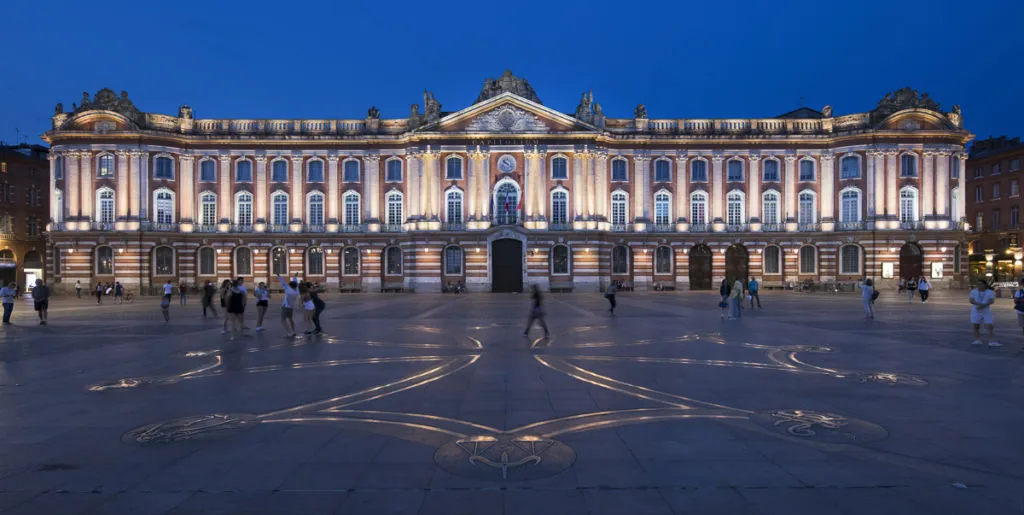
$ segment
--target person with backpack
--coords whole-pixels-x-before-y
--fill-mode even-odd
[[[862,302],[866,319],[874,319],[874,313],[873,306],[879,295],[878,291],[874,289],[872,279],[866,278],[860,282],[860,287],[862,291]]]
[[[913,299],[918,288],[918,281],[913,277],[907,280],[906,287],[908,295],[908,303],[912,302]]]
[[[923,275],[918,282],[918,291],[919,291],[922,304],[927,303],[931,287],[931,285]]]

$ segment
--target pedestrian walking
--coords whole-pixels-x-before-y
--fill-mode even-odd
[[[743,295],[744,292],[743,283],[737,278],[732,285],[731,296],[731,313],[730,317],[733,319],[739,319],[741,315]]]
[[[908,303],[912,302],[913,299],[918,288],[918,283],[916,279],[912,277],[907,280],[906,287],[907,292],[908,296]]]
[[[604,296],[609,302],[609,313],[613,316],[617,304],[616,300],[617,284],[615,280],[611,280],[607,289]]]
[[[536,320],[544,330],[544,338],[549,338],[549,332],[545,317],[545,312],[542,303],[542,297],[538,285],[534,284],[532,287],[532,295],[531,295],[533,303],[526,328],[523,334],[526,337]]]
[[[918,291],[919,291],[922,304],[927,303],[931,287],[930,283],[925,276],[921,276],[918,282]]]
[[[123,304],[124,287],[118,280],[114,285],[114,296],[115,302],[120,303],[118,304]]]
[[[299,301],[298,282],[295,280],[286,283],[284,278],[277,276],[284,291],[284,297],[282,302],[281,315],[281,321],[286,333],[285,338],[294,338],[296,335],[294,321],[294,307]]]
[[[229,279],[225,279],[221,284],[218,293],[220,304],[225,313],[224,320],[222,324],[222,334],[227,334],[229,326],[231,323],[231,316],[227,313],[228,303],[228,298],[230,294],[231,285],[232,281]]]
[[[80,280],[76,280],[76,282],[75,286],[77,298],[81,298],[82,285],[81,284]]]
[[[304,334],[309,335],[313,335],[313,325],[312,318],[315,310],[315,306],[310,295],[311,284],[308,282],[300,282],[299,290],[300,294],[300,301],[302,305],[304,324]]]
[[[227,302],[227,313],[226,318],[230,319],[231,329],[231,334],[230,339],[233,340],[242,335],[244,324],[243,318],[246,302],[246,290],[240,279],[236,279],[230,283],[230,285]]]
[[[166,324],[169,323],[170,317],[169,307],[170,305],[170,296],[165,295],[161,298],[160,305],[161,312]]]
[[[95,293],[97,300],[97,304],[101,304],[103,293],[104,295],[104,287],[102,283],[98,283],[96,287]]]
[[[186,305],[187,287],[185,283],[181,282],[178,287],[179,293],[179,299],[181,307]]]
[[[247,307],[248,299],[248,292],[247,288],[244,284],[244,277],[236,277],[236,287],[243,295],[243,311],[239,315],[239,320],[242,333],[249,330],[249,327],[246,327],[244,323],[244,308]]]
[[[264,330],[263,323],[269,305],[270,295],[267,285],[264,282],[260,282],[254,290],[254,294],[257,300],[257,324],[256,331],[260,332]]]
[[[48,301],[50,294],[49,288],[45,285],[41,279],[36,279],[35,285],[32,289],[31,293],[34,301],[34,308],[37,313],[39,320],[39,325],[47,325],[48,321]]]
[[[873,305],[878,296],[878,292],[874,288],[872,279],[868,278],[864,278],[859,285],[862,292],[862,303],[865,313],[865,319],[874,319],[874,314]]]
[[[751,309],[754,309],[754,303],[756,300],[758,309],[762,309],[759,297],[759,283],[756,279],[752,277],[748,283],[747,287],[748,293],[750,300],[750,305]]]
[[[720,301],[719,306],[721,311],[720,314],[720,318],[724,319],[727,317],[729,306],[729,300],[732,288],[727,279],[723,279],[720,285]]]
[[[213,300],[216,296],[217,290],[213,283],[208,280],[203,287],[202,298],[203,316],[207,317],[207,310],[211,311],[214,318],[219,317]]]
[[[1013,301],[1014,299],[1014,307],[1017,317],[1018,325],[1022,328],[1022,332],[1024,332],[1024,277],[1021,277],[1018,282],[1019,287],[1014,294]]]
[[[906,290],[906,281],[905,279],[901,277],[898,282],[898,289],[897,293],[900,294],[905,292]]]
[[[13,281],[6,286],[0,289],[0,302],[2,302],[3,310],[3,316],[2,323],[5,325],[11,325],[10,318],[14,308],[14,301],[17,295],[17,286]]]
[[[163,287],[163,294],[169,301],[173,293],[174,288],[171,281],[172,280],[167,280]]]
[[[314,311],[312,316],[312,320],[314,324],[314,334],[322,334],[322,327],[320,321],[320,317],[326,306],[324,301],[321,299],[320,294],[324,291],[323,287],[315,283],[310,290],[310,296],[313,302],[314,307]]]
[[[975,339],[971,345],[982,345],[981,327],[985,326],[987,333],[988,347],[1002,347],[999,343],[994,340],[994,327],[993,316],[991,306],[995,301],[995,293],[984,279],[979,279],[976,286],[970,293],[969,298],[971,306],[971,321]]]

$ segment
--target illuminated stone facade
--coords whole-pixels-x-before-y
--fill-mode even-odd
[[[965,132],[959,107],[945,113],[927,96],[906,88],[885,96],[873,111],[837,116],[807,108],[765,119],[651,119],[641,104],[630,118],[609,118],[587,92],[571,115],[545,107],[527,82],[509,74],[487,81],[474,105],[448,113],[429,92],[406,118],[386,119],[373,107],[364,119],[336,120],[195,119],[187,105],[174,116],[140,112],[126,95],[103,90],[66,113],[59,104],[45,138],[51,144],[52,242],[63,258],[64,270],[53,271],[62,283],[116,280],[144,289],[170,279],[191,284],[238,275],[264,281],[277,272],[304,275],[338,289],[366,291],[389,289],[440,291],[448,284],[464,283],[470,291],[514,290],[533,283],[551,289],[597,290],[613,279],[636,288],[708,289],[724,277],[755,276],[766,284],[851,282],[867,274],[934,272],[939,282],[953,280],[953,254],[964,240],[962,191]]]

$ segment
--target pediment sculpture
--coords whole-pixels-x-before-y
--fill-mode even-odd
[[[928,93],[919,94],[917,91],[909,87],[905,87],[894,92],[886,94],[879,102],[872,115],[875,119],[879,119],[901,110],[914,108],[925,109],[938,112],[940,111],[940,107],[939,103],[930,98]]]
[[[123,90],[119,96],[108,88],[104,88],[97,92],[94,98],[90,100],[88,92],[83,92],[82,96],[81,105],[75,106],[75,113],[80,112],[94,110],[106,110],[119,113],[131,119],[137,120],[143,115],[128,97],[128,93]]]
[[[479,103],[504,93],[511,93],[536,103],[542,104],[535,92],[526,79],[522,79],[514,76],[510,69],[506,69],[500,78],[496,80],[491,78],[487,78],[478,97],[474,103]]]
[[[471,121],[465,129],[469,131],[490,132],[548,132],[548,128],[538,117],[531,113],[510,105],[505,105],[486,113]]]

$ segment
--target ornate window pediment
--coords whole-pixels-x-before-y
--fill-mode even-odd
[[[481,115],[470,122],[466,127],[466,131],[479,132],[548,132],[549,128],[539,117],[532,113],[511,105],[504,105]]]

